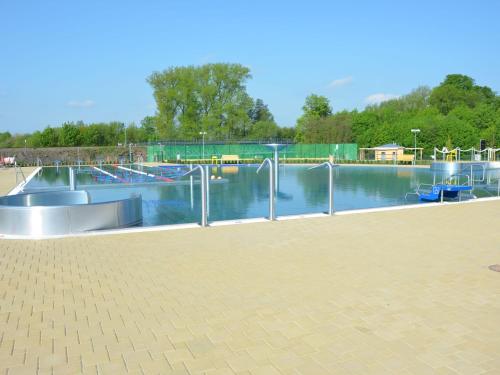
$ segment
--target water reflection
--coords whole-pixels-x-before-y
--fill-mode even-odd
[[[88,190],[94,202],[118,199],[127,197],[134,192],[141,193],[143,198],[144,225],[152,225],[199,222],[201,213],[200,180],[198,175],[193,175],[193,185],[187,177],[181,177],[188,167],[173,168],[165,173],[170,182],[137,184],[107,183],[96,181],[93,170],[84,166],[77,174],[77,186]],[[335,191],[334,204],[336,210],[355,209],[405,204],[405,194],[416,189],[419,184],[430,184],[443,181],[448,175],[419,168],[370,167],[341,166],[334,169],[335,176],[334,187]],[[211,221],[260,217],[268,216],[269,182],[267,173],[256,174],[257,166],[239,166],[209,166],[210,181],[209,196]],[[278,215],[303,214],[327,211],[328,205],[328,169],[322,168],[311,170],[304,166],[281,165],[279,172],[280,185],[277,193],[276,210]],[[58,174],[54,168],[44,168],[43,173],[34,177],[27,187],[28,191],[37,191],[50,188],[63,189],[67,188],[69,181],[68,168],[61,168]],[[478,175],[474,194],[479,197],[496,195],[497,187],[490,184],[500,178],[500,170],[486,172],[483,182]],[[145,172],[158,174],[162,170],[143,168]],[[110,174],[117,170],[109,167]]]

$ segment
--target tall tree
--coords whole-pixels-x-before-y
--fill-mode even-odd
[[[239,64],[220,64],[209,64],[198,67],[193,66],[183,67],[173,67],[161,72],[155,72],[147,79],[154,91],[154,95],[157,105],[158,125],[160,136],[171,138],[197,138],[200,131],[206,131],[210,137],[223,138],[233,138],[241,136],[249,121],[248,112],[253,102],[246,92],[245,82],[251,77],[249,69]]]
[[[296,141],[301,142],[306,141],[306,135],[304,134],[307,128],[310,129],[314,128],[318,125],[321,120],[326,118],[332,114],[332,108],[327,97],[311,94],[306,98],[304,106],[302,107],[303,111],[303,115],[297,120],[297,124]]]

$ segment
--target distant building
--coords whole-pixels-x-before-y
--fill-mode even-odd
[[[394,143],[392,143],[370,148],[359,148],[360,153],[359,158],[361,160],[390,161],[394,161],[413,162],[415,155],[415,149],[420,153],[420,159],[422,159],[422,148],[407,148]],[[405,150],[412,152],[411,154],[405,154]]]

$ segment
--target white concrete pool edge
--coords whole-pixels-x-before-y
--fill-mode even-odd
[[[23,191],[24,186],[25,186],[29,183],[31,179],[33,179],[36,175],[42,168],[43,167],[37,167],[25,180],[20,183],[10,191],[9,191],[7,195],[13,195],[18,194]]]
[[[147,227],[135,227],[105,230],[101,230],[62,235],[38,236],[0,235],[0,239],[15,240],[38,240],[95,236],[114,235],[133,233],[166,231],[198,228],[199,229],[210,229],[210,227],[217,227],[257,223],[272,222],[265,217],[258,218],[240,219],[209,222],[209,226],[204,228],[197,223],[174,224],[162,225]],[[442,202],[383,207],[337,211],[331,216],[325,213],[317,213],[281,216],[277,217],[276,222],[314,218],[323,218],[350,215],[371,213],[395,211],[408,209],[409,210],[421,208],[438,207],[443,206],[454,205],[473,204],[483,202],[500,200],[500,196],[483,198],[458,202]]]

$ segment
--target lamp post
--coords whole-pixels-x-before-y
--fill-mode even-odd
[[[204,155],[205,141],[205,135],[208,133],[205,131],[200,131],[199,134],[202,135],[202,159],[204,159]]]
[[[411,131],[414,135],[414,156],[413,165],[416,165],[417,151],[416,144],[417,146],[417,135],[420,131],[420,129],[411,129]]]

